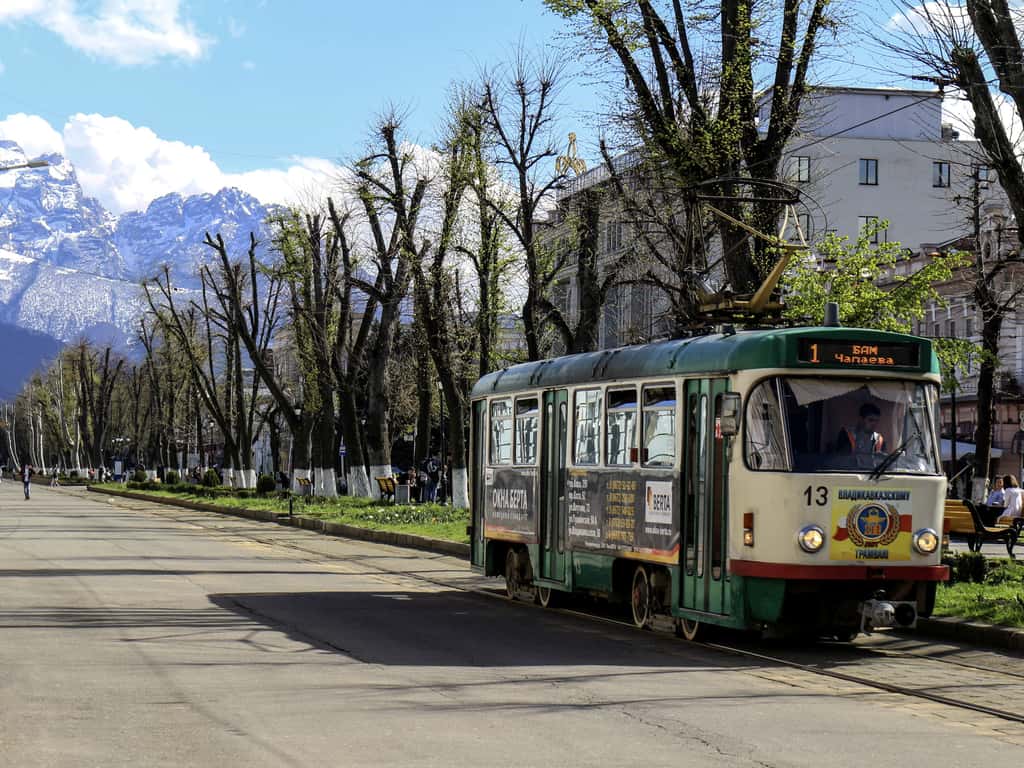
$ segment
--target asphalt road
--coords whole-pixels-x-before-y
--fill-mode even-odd
[[[0,766],[456,766],[500,763],[521,766],[871,766],[1020,765],[1024,730],[1011,724],[798,671],[745,661],[669,638],[464,591],[482,583],[457,559],[331,538],[300,530],[63,490],[35,489],[30,502],[7,480],[0,485]]]

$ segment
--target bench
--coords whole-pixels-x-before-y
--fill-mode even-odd
[[[947,499],[945,502],[944,516],[946,531],[950,533],[968,536],[972,536],[975,532],[975,528],[972,516],[966,505],[960,500]]]
[[[388,500],[394,503],[396,490],[396,484],[393,477],[376,477],[375,479],[379,487],[382,500]]]
[[[310,478],[297,478],[296,482],[298,486],[298,495],[308,498],[312,495],[312,484]]]
[[[989,526],[985,524],[975,504],[967,499],[961,503],[966,507],[971,517],[973,529],[967,536],[968,545],[971,551],[980,552],[983,544],[987,541],[1003,541],[1009,556],[1013,558],[1013,549],[1016,544],[1021,528],[1021,521],[1017,520],[1008,525],[1001,525]]]

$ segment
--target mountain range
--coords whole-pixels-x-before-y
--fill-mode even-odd
[[[146,302],[140,284],[169,264],[175,285],[186,288],[198,286],[197,265],[214,254],[202,241],[206,232],[222,234],[231,254],[244,255],[252,231],[260,242],[268,242],[267,219],[273,210],[242,190],[227,187],[215,193],[186,196],[174,193],[154,199],[145,210],[114,215],[96,199],[85,195],[71,163],[58,153],[37,157],[47,163],[46,167],[0,172],[0,321],[66,343],[82,337],[123,348],[131,343]],[[0,168],[23,164],[29,159],[15,142],[0,140]],[[4,371],[0,370],[0,393],[17,388]],[[50,344],[35,344],[41,349]]]

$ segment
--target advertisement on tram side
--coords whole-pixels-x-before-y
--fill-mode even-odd
[[[568,471],[567,486],[568,538],[570,546],[575,549],[602,550],[611,553],[636,553],[655,561],[674,562],[678,554],[680,518],[677,482],[670,476],[639,476],[635,473],[599,472],[573,469]]]
[[[484,524],[487,537],[532,543],[536,541],[536,521],[538,472],[533,468],[496,468],[488,467],[485,471],[485,486]]]

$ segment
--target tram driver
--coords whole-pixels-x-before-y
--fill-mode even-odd
[[[860,406],[858,423],[852,427],[845,426],[840,429],[835,445],[835,453],[850,455],[878,454],[884,452],[884,437],[876,430],[881,417],[881,412],[878,406],[871,402],[867,402]]]

